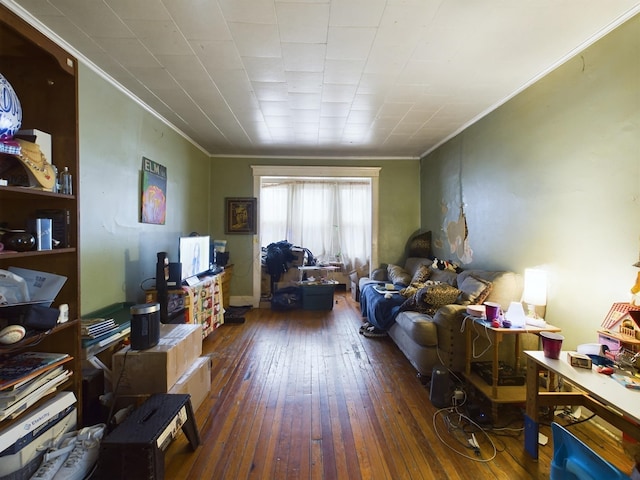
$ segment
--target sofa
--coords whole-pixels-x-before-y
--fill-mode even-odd
[[[475,269],[461,270],[443,261],[434,267],[434,260],[427,258],[409,257],[403,266],[391,265],[373,271],[370,277],[359,278],[359,288],[362,296],[365,289],[373,284],[394,283],[407,299],[395,314],[395,320],[388,329],[387,333],[417,371],[419,376],[429,378],[435,366],[443,365],[453,371],[464,372],[466,356],[466,342],[463,324],[469,304],[481,304],[485,301],[498,302],[505,312],[512,301],[520,301],[523,287],[523,277],[513,272],[479,270]],[[433,304],[416,302],[417,297],[429,299],[429,292],[438,289],[446,291],[446,295],[430,300]],[[488,360],[491,356],[487,348],[479,347],[486,355],[476,358],[474,353],[474,360]],[[501,351],[512,357],[514,352],[507,345],[501,345]],[[425,282],[414,282],[417,277]],[[422,288],[411,290],[412,285]]]

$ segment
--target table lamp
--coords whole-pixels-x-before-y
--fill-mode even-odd
[[[547,279],[546,272],[538,269],[529,268],[524,271],[524,283],[523,302],[527,304],[528,310],[527,316],[536,319],[540,319],[541,318],[536,311],[536,307],[541,307],[546,306],[547,296]]]

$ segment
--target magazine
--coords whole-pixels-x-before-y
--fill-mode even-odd
[[[4,390],[10,388],[14,389],[20,387],[39,374],[49,370],[71,359],[70,355],[63,353],[35,352],[25,352],[13,356],[5,360],[0,361],[0,390]]]

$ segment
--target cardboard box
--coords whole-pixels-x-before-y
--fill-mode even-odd
[[[210,390],[211,384],[211,358],[208,356],[202,356],[197,359],[180,378],[169,391],[170,394],[189,394],[193,410],[195,413],[207,396]]]
[[[114,385],[119,381],[118,394],[127,395],[161,393],[167,393],[192,364],[202,353],[202,326],[191,324],[161,324],[160,329],[160,337],[158,345],[146,350],[132,350],[127,346],[112,356],[113,379]]]

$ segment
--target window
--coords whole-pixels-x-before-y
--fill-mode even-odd
[[[254,242],[253,283],[253,306],[259,305],[260,291],[261,265],[259,260],[261,244],[268,245],[267,238],[277,241],[286,240],[297,245],[303,242],[293,241],[293,236],[289,237],[287,221],[271,208],[264,207],[272,201],[267,198],[262,198],[263,193],[262,184],[263,179],[287,179],[291,181],[306,179],[330,179],[336,183],[355,179],[366,180],[369,184],[368,198],[361,197],[355,192],[356,188],[340,188],[341,193],[332,196],[334,204],[348,205],[337,209],[342,212],[338,232],[331,226],[330,230],[335,245],[337,233],[342,239],[337,251],[323,235],[322,246],[315,250],[311,247],[303,244],[299,246],[307,248],[315,255],[330,255],[339,251],[343,259],[348,255],[351,266],[346,264],[345,268],[354,268],[355,261],[357,268],[368,269],[378,263],[378,218],[378,187],[379,167],[331,167],[269,166],[252,166],[254,178],[254,195],[258,200],[259,230],[260,240]],[[355,260],[357,254],[349,253],[357,250],[362,242],[367,243],[364,249],[370,253],[365,268],[356,264],[361,260]],[[267,195],[281,195],[279,202],[288,201],[289,189],[275,189]],[[262,230],[262,216],[270,220],[270,227],[265,227],[264,238]],[[369,222],[370,228],[361,230],[360,226],[364,216]],[[291,232],[302,227],[291,227]],[[282,235],[290,238],[277,238]],[[303,200],[307,201],[306,192]]]
[[[346,178],[334,177],[318,178],[296,177],[266,177],[261,178],[260,200],[261,204],[260,225],[260,238],[262,247],[285,239],[294,245],[307,248],[322,262],[341,262],[348,271],[361,268],[368,264],[371,254],[371,178]]]

